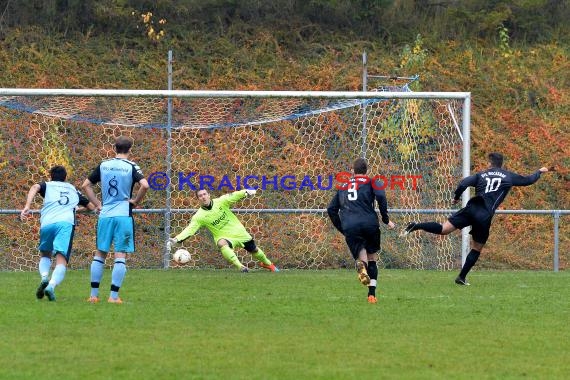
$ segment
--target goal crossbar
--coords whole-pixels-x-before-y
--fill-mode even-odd
[[[217,98],[305,98],[310,97],[352,99],[358,98],[375,99],[391,99],[395,98],[404,99],[465,99],[470,97],[470,92],[381,92],[369,91],[365,92],[345,91],[247,91],[201,90],[124,90],[102,89],[33,89],[11,88],[0,88],[0,96],[85,96],[108,97],[159,97],[163,98],[174,97]]]

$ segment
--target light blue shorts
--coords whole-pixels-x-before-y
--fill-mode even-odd
[[[111,245],[114,244],[114,252],[131,253],[135,251],[134,236],[134,219],[130,216],[114,216],[116,217],[98,218],[96,246],[98,250],[106,253],[110,251]]]
[[[67,222],[56,222],[43,227],[40,230],[40,238],[39,251],[51,252],[53,257],[56,253],[62,254],[66,259],[69,262],[72,246],[74,231],[74,225]]]

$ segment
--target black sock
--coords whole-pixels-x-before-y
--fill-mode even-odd
[[[377,280],[378,276],[378,270],[377,266],[376,261],[369,261],[368,264],[368,273],[371,280]],[[376,286],[369,286],[368,289],[368,295],[376,296],[375,295]]]
[[[377,266],[376,261],[369,261],[367,271],[369,276],[371,280],[377,280],[378,274],[378,270]]]
[[[475,264],[479,258],[480,252],[473,249],[471,249],[471,250],[467,256],[464,264],[460,272],[459,277],[464,280],[471,269]]]
[[[418,230],[420,229],[430,233],[441,235],[443,227],[441,224],[434,222],[425,222],[423,223],[416,223],[413,229],[414,230]]]

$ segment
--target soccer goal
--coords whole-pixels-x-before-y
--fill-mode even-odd
[[[239,217],[270,258],[284,268],[335,268],[352,266],[352,260],[341,235],[332,227],[325,210],[339,182],[339,173],[349,172],[354,159],[362,155],[369,161],[369,176],[378,176],[384,182],[392,218],[401,228],[408,222],[425,218],[444,220],[457,182],[469,172],[469,93],[390,92],[195,91],[78,90],[46,90],[0,89],[0,177],[1,183],[0,270],[36,270],[39,216],[23,222],[17,218],[30,185],[48,179],[49,168],[57,164],[67,166],[69,181],[78,187],[94,167],[103,159],[114,157],[113,142],[118,135],[131,136],[135,141],[131,156],[142,168],[151,185],[141,209],[136,210],[136,253],[128,260],[131,267],[147,268],[178,267],[165,253],[165,237],[182,231],[198,204],[194,188],[207,187],[214,197],[246,187],[258,187],[258,194],[234,205]],[[403,239],[397,238],[397,232],[382,227],[382,247],[378,259],[385,268],[450,269],[460,266],[462,235],[443,237],[413,234]],[[96,215],[78,215],[71,268],[87,268],[95,246]],[[192,261],[183,267],[227,267],[207,231],[203,231],[184,242],[183,247],[192,253]],[[239,251],[240,259],[252,268],[257,264],[245,251]],[[35,209],[41,208],[40,200],[36,198]]]

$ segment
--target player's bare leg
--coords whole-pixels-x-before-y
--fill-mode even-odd
[[[367,271],[367,260],[368,262],[367,253],[366,251],[363,247],[359,252],[359,256],[357,260],[356,261],[356,269],[358,273],[358,278],[361,283],[367,287],[370,283],[370,278]]]

